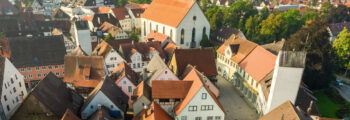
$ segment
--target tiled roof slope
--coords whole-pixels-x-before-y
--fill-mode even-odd
[[[276,56],[263,48],[259,46],[257,46],[243,61],[239,64],[241,68],[245,70],[252,78],[258,82],[260,81],[274,69],[275,64]]]
[[[126,15],[130,15],[129,14],[126,8],[122,7],[123,8],[112,8],[112,10],[115,16],[118,20],[122,20],[126,18],[125,17]],[[129,17],[130,19],[130,16]]]
[[[150,100],[152,99],[152,89],[149,85],[144,83],[144,81],[143,81],[138,85],[137,86],[134,90],[133,92],[133,96],[137,98],[135,99],[138,99],[142,96],[144,96]]]
[[[285,43],[285,39],[280,40],[282,41],[275,42],[274,40],[274,42],[263,45],[260,46],[264,48],[267,50],[276,55],[278,55],[279,51],[283,49]]]
[[[43,80],[39,82],[39,83],[34,89],[31,93],[33,95],[51,111],[55,114],[60,117],[62,117],[67,109],[71,109],[74,113],[78,112],[83,103],[83,98],[79,95],[68,88],[64,82],[56,77],[53,73],[50,72]]]
[[[150,53],[152,48],[153,48],[158,51],[161,58],[165,58],[165,55],[160,45],[160,42],[137,42],[139,43],[122,44],[121,47],[122,53],[126,61],[131,62],[131,58],[130,58],[133,53],[137,51],[141,54],[142,54],[142,60],[144,61],[148,61],[151,59],[147,57]],[[136,51],[134,51],[135,49]]]
[[[104,60],[106,58],[112,49],[112,46],[111,46],[106,42],[103,40],[102,39],[101,43],[99,43],[93,51],[92,54],[92,56],[103,56]]]
[[[132,119],[134,120],[173,120],[173,118],[169,115],[168,114],[162,107],[155,102],[152,102],[149,106],[149,108],[145,110],[143,110],[137,115]],[[149,115],[146,115],[147,114]]]
[[[64,70],[65,75],[64,77],[64,81],[68,83],[71,83],[78,87],[96,87],[100,81],[101,81],[105,74],[104,69],[104,61],[102,56],[65,56],[64,59],[65,59]],[[84,70],[90,74],[88,80],[85,79]]]
[[[78,116],[77,117],[75,113],[74,113],[68,108],[65,113],[61,119],[62,120],[81,120]]]
[[[152,97],[153,99],[172,98],[185,98],[193,82],[191,81],[170,80],[155,80],[151,82],[152,90]]]
[[[141,17],[147,19],[158,22],[164,24],[174,27],[177,27],[195,3],[196,3],[195,0],[153,0],[152,2],[145,11],[142,15]]]
[[[116,83],[120,83],[118,82],[123,79],[120,79],[125,76],[136,86],[137,86],[137,84],[138,76],[136,72],[134,72],[130,66],[124,62],[123,62],[121,63],[120,63],[118,67],[114,70],[111,76],[112,80],[116,80]]]
[[[263,116],[258,119],[260,120],[292,120],[304,120],[302,113],[300,113],[290,101],[286,101],[286,102],[279,106]]]
[[[339,22],[341,23],[337,23],[331,24],[330,23],[329,28],[333,35],[333,36],[337,36],[344,28],[345,27],[348,29],[350,29],[350,22]]]
[[[197,70],[204,73],[205,76],[216,76],[217,74],[216,65],[215,63],[213,49],[211,48],[197,48],[193,49],[176,49],[174,53],[176,61],[178,73],[178,75],[182,75],[187,65],[190,64],[194,66],[196,66]]]
[[[231,60],[232,60],[237,63],[239,63],[257,46],[258,46],[257,44],[245,39],[239,37],[235,37],[235,35],[231,35],[230,38],[225,41],[225,43],[218,48],[217,52],[223,55],[225,55],[225,50],[228,46],[233,45],[239,45],[239,47],[237,53],[234,55],[232,55]]]
[[[64,57],[66,53],[66,50],[63,38],[63,36],[46,36],[44,37],[35,37],[31,38],[25,37],[17,37],[9,38],[8,42],[9,42],[11,53],[11,59],[13,63],[17,68],[20,67],[38,66],[51,65],[56,65],[63,64],[64,62]]]

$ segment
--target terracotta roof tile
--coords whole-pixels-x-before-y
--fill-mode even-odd
[[[111,9],[110,7],[102,6],[98,8],[98,12],[101,13],[109,13]]]
[[[170,26],[177,27],[188,12],[196,2],[193,0],[153,0],[152,2],[145,11],[142,15],[141,17],[147,19],[161,23],[165,24]]]
[[[170,80],[169,80],[153,80],[151,84],[152,88],[152,98],[154,99],[171,98],[185,98],[187,94],[188,90],[189,90],[193,82],[191,81]]]
[[[112,10],[115,16],[118,20],[122,20],[126,18],[124,17],[127,15],[129,15],[129,19],[130,17],[130,16],[126,8],[122,7],[124,8],[112,8]]]
[[[143,13],[144,13],[145,9],[131,9],[132,12],[135,17],[136,18],[140,18]]]
[[[165,58],[165,54],[164,54],[163,50],[160,45],[160,42],[137,42],[139,43],[123,44],[121,45],[122,53],[126,61],[131,62],[131,60],[130,56],[137,51],[138,52],[141,54],[142,54],[142,60],[144,61],[148,61],[150,60],[149,55],[150,48],[152,47],[156,49],[158,51],[161,58]],[[134,52],[133,50],[134,48]]]
[[[112,46],[114,50],[119,50],[121,44],[130,44],[134,41],[131,39],[119,39],[117,40],[111,40],[107,41],[108,44]],[[97,42],[92,42],[92,48],[95,49],[98,44]]]
[[[201,73],[196,72],[196,69],[192,69],[187,75],[184,79],[183,81],[191,81],[193,82],[185,98],[180,103],[175,106],[174,110],[176,115],[179,115],[181,112],[187,105],[197,93],[200,89],[200,88],[204,87],[211,97],[215,102],[221,109],[224,112],[223,106],[221,104],[213,93],[205,86],[203,82],[200,78],[199,75]]]
[[[68,108],[61,119],[62,120],[81,120],[79,117],[74,114],[76,113],[74,113]]]
[[[0,50],[0,55],[9,59],[10,59],[11,55],[11,52],[10,47],[8,42],[8,38],[3,38],[1,39],[0,40],[0,48],[1,52]]]
[[[134,89],[133,96],[137,98],[135,99],[138,99],[142,96],[144,96],[150,100],[152,99],[152,95],[151,92],[152,94],[152,89],[149,85],[144,83],[144,81],[142,81],[142,82],[138,84],[136,88]]]
[[[105,59],[108,55],[112,49],[112,45],[111,47],[107,42],[106,43],[103,39],[96,47],[93,51],[92,54],[92,56],[101,56]]]
[[[131,82],[136,86],[137,86],[137,84],[138,76],[136,72],[134,72],[130,66],[124,62],[122,62],[122,64],[121,62],[117,68],[116,68],[112,74],[113,77],[110,77],[114,80],[116,80],[116,84],[117,82],[118,84],[121,79],[118,78],[123,78],[121,77],[126,76],[130,81]]]
[[[176,49],[174,53],[176,61],[177,67],[178,72],[177,70],[178,75],[182,75],[187,65],[190,64],[194,66],[196,66],[197,70],[204,73],[205,76],[216,76],[217,74],[216,65],[215,63],[213,49],[211,48],[197,48],[195,49]]]
[[[286,101],[286,102],[279,106],[263,116],[258,119],[261,120],[279,120],[283,119],[288,120],[304,120],[304,119],[301,113],[295,107],[290,101]]]
[[[104,64],[103,57],[101,56],[65,56],[64,73],[65,73],[64,80],[65,82],[70,83],[77,87],[88,87],[93,88],[97,86],[97,85],[102,79],[105,75],[104,70]],[[86,65],[91,66],[90,71],[90,75],[88,79],[87,80],[83,73],[84,72],[84,68]]]
[[[139,4],[130,2],[124,6],[127,8],[132,9],[145,9],[150,5],[148,4]]]
[[[146,39],[145,41],[158,41],[162,43],[169,38],[167,35],[157,32],[153,31],[152,31],[146,36],[145,40]]]
[[[239,46],[237,53],[234,55],[232,55],[231,60],[232,60],[237,63],[239,63],[254,49],[257,45],[257,44],[245,39],[239,37],[235,37],[235,35],[231,35],[231,36],[227,41],[226,39],[225,43],[218,48],[217,52],[223,55],[225,55],[225,50],[228,46],[238,44]]]
[[[257,46],[239,65],[255,80],[258,82],[260,81],[274,69],[275,64],[276,56],[263,48],[259,46]]]
[[[329,27],[330,30],[333,35],[333,36],[337,36],[344,28],[345,27],[348,29],[350,29],[350,22],[342,22],[338,23],[330,24]]]
[[[173,118],[169,115],[168,114],[162,107],[155,102],[152,102],[149,106],[149,108],[145,110],[143,110],[137,115],[132,119],[134,120],[173,120]],[[153,108],[153,113],[152,111]],[[146,115],[147,114],[149,115]]]

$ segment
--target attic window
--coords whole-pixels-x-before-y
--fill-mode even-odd
[[[196,21],[196,16],[193,16],[193,20]]]

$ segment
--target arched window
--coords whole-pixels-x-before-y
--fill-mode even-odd
[[[153,31],[152,30],[152,23],[150,21],[150,28],[149,32]]]
[[[165,34],[165,26],[163,26],[163,34]]]
[[[172,38],[173,35],[173,32],[171,28],[170,33],[170,39],[173,40],[173,36]]]
[[[146,22],[144,20],[144,36],[146,36]]]
[[[158,25],[156,25],[156,32],[158,32]]]
[[[206,26],[205,28],[204,26],[202,35],[205,35],[206,33]]]
[[[182,27],[181,34],[181,39],[180,43],[183,44],[184,44],[184,29]]]
[[[192,42],[195,42],[195,28],[193,28],[192,31]]]

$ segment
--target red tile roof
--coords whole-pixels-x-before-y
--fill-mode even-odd
[[[82,120],[78,117],[68,108],[61,119],[62,120]]]
[[[200,89],[200,88],[204,87],[211,97],[215,102],[221,109],[224,112],[223,106],[221,104],[213,93],[205,86],[203,82],[200,78],[195,69],[192,69],[187,75],[184,79],[183,81],[191,81],[193,82],[185,98],[180,103],[175,106],[174,110],[176,115],[179,115],[181,112],[187,105],[198,92]]]
[[[116,40],[110,40],[106,42],[114,48],[112,49],[119,50],[121,44],[131,44],[133,40],[131,39],[120,39]],[[92,49],[95,49],[98,44],[97,42],[92,42]]]
[[[173,118],[169,115],[168,114],[162,107],[155,102],[152,102],[149,106],[149,108],[145,110],[142,110],[138,115],[133,118],[133,120],[173,120]],[[152,111],[153,108],[153,113]]]
[[[72,83],[74,86],[79,87],[86,87],[93,88],[97,86],[100,81],[101,81],[105,74],[104,71],[104,61],[102,56],[65,56],[64,60],[64,71],[65,75],[64,78],[64,82],[68,83]],[[89,79],[85,79],[84,72],[84,67],[86,71],[86,66],[91,66]]]
[[[124,8],[135,9],[145,9],[150,5],[148,4],[139,4],[130,2],[124,6],[126,7]]]
[[[9,47],[8,39],[7,38],[4,38],[0,39],[0,55],[9,59],[10,59],[11,55],[11,51]]]
[[[122,76],[119,78],[122,78],[124,76],[126,76],[130,81],[132,83],[136,86],[137,86],[137,82],[136,82],[138,78],[138,77],[137,73],[133,71],[131,67],[124,62],[122,62],[114,71],[113,73],[117,73]],[[117,83],[119,83],[121,79],[117,79],[116,82]]]
[[[261,120],[279,120],[283,119],[290,120],[301,120],[305,119],[302,114],[290,101],[286,101],[286,102],[282,104],[268,113],[258,119]]]
[[[112,8],[112,10],[115,16],[118,20],[122,20],[126,18],[124,17],[127,15],[129,15],[129,19],[130,17],[130,16],[126,8],[122,7],[124,8]]]
[[[157,32],[153,31],[152,31],[146,36],[145,40],[146,39],[145,41],[158,41],[162,43],[169,38],[167,35]]]
[[[243,61],[239,64],[241,68],[243,68],[252,78],[258,82],[261,80],[274,69],[275,64],[276,56],[263,48],[259,46],[257,46]]]
[[[131,10],[133,14],[136,18],[140,18],[143,13],[144,13],[145,9],[131,9]]]
[[[191,81],[170,80],[169,80],[153,80],[151,84],[152,88],[152,97],[153,99],[157,99],[168,98],[166,99],[173,98],[185,98],[193,82]]]
[[[124,57],[127,62],[131,62],[131,55],[137,51],[138,52],[142,55],[142,60],[144,61],[148,61],[150,60],[149,55],[151,51],[152,47],[159,52],[159,54],[161,58],[165,58],[165,55],[162,48],[161,49],[160,42],[142,42],[127,44],[123,44],[121,45],[122,53]]]
[[[171,26],[176,27],[179,25],[182,20],[186,15],[195,3],[196,3],[195,0],[153,0],[149,7],[146,10],[142,15],[141,17],[147,19],[154,21]]]
[[[196,66],[197,70],[204,73],[205,76],[216,76],[217,74],[216,66],[214,58],[214,53],[212,48],[198,48],[194,49],[176,49],[174,53],[177,66],[177,73],[178,75],[182,75],[187,65],[190,64],[194,66]]]

